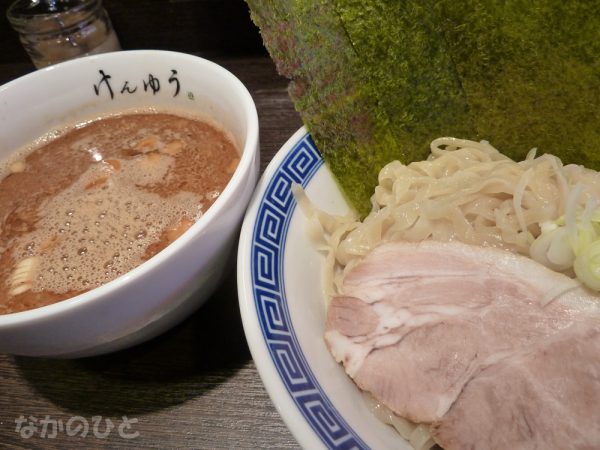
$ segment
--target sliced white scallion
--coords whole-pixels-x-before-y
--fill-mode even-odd
[[[567,230],[563,227],[547,227],[533,243],[530,248],[530,255],[533,259],[550,268],[557,271],[563,271],[568,269],[572,266],[575,259],[575,255],[572,248]]]
[[[576,276],[588,287],[595,290],[600,291],[600,239],[596,239],[596,240],[581,250],[577,255],[574,262],[574,268]]]
[[[591,289],[600,291],[600,202],[595,198],[588,198],[584,208],[579,207],[579,199],[583,192],[583,186],[578,184],[569,192],[565,210],[565,215],[556,220],[540,224],[541,233],[530,246],[530,255],[533,259],[550,268],[557,271],[567,271],[573,269],[578,280]]]

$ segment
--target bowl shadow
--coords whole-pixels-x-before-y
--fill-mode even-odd
[[[99,415],[143,414],[177,405],[211,390],[236,374],[251,358],[244,334],[238,304],[235,271],[231,270],[220,286],[201,308],[179,325],[156,338],[140,345],[111,354],[72,360],[63,360],[25,357],[15,357],[15,363],[22,376],[38,394],[65,410],[86,416]]]

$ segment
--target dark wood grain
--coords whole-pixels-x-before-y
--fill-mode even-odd
[[[270,401],[251,358],[243,332],[238,305],[234,268],[230,275],[207,303],[186,321],[158,338],[134,348],[104,356],[75,360],[56,360],[0,355],[0,448],[18,449],[25,448],[60,449],[81,448],[294,448],[298,446]],[[250,90],[259,111],[263,169],[281,144],[302,124],[287,95],[286,82],[277,75],[271,61],[266,56],[221,56],[214,59],[239,77]],[[87,437],[72,437],[60,431],[55,438],[40,438],[40,429],[34,438],[25,439],[16,432],[15,420],[22,415],[66,421],[73,416],[81,416],[90,422],[95,415],[110,418],[117,427],[124,417],[137,420],[132,430],[140,434],[134,439],[123,439],[114,428],[106,439],[93,436],[91,428]],[[0,84],[32,69],[26,62],[0,63]]]

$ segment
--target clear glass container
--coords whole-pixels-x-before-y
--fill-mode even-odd
[[[93,54],[120,50],[120,44],[106,11],[102,6],[101,0],[17,0],[7,9],[7,17],[12,26],[19,34],[21,42],[36,67],[40,68],[66,60]]]

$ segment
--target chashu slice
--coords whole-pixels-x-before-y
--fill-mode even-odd
[[[550,270],[530,259],[501,250],[456,243],[426,241],[419,243],[386,243],[374,249],[355,267],[347,273],[342,287],[343,294],[333,298],[328,310],[325,339],[330,351],[360,388],[368,392],[399,415],[415,422],[435,422],[444,417],[460,395],[467,383],[488,367],[508,359],[524,349],[534,350],[554,336],[574,325],[600,315],[600,299],[568,277]]]
[[[446,450],[458,450],[466,448],[523,450],[528,449],[554,449],[591,450],[600,448],[600,320],[588,320],[576,324],[550,338],[533,349],[520,352],[498,364],[486,368],[469,382],[449,411],[432,429],[435,440]]]

